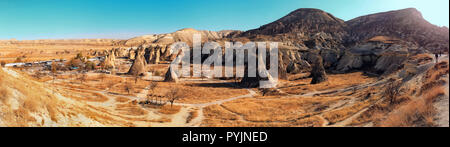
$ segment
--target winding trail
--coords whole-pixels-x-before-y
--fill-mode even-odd
[[[293,119],[295,120],[277,121],[254,121],[246,120],[242,114],[237,113],[225,108],[221,104],[231,101],[246,98],[253,98],[256,94],[255,90],[250,89],[246,89],[250,93],[243,95],[237,96],[225,99],[209,102],[196,104],[178,103],[174,103],[174,105],[183,106],[179,113],[172,115],[172,121],[168,123],[152,123],[152,126],[164,127],[165,126],[180,126],[199,127],[204,119],[203,110],[206,107],[214,105],[218,105],[224,108],[231,113],[236,115],[240,121],[254,123],[283,123],[295,121],[304,118]],[[312,97],[316,95],[326,95],[332,93],[337,93],[367,88],[367,87],[380,85],[386,82],[388,80],[382,80],[377,82],[360,85],[353,86],[340,89],[329,90],[309,92],[309,93],[298,95],[292,95],[282,96],[276,99],[292,98],[307,97]],[[317,116],[324,120],[323,127],[336,126],[344,126],[360,115],[362,113],[368,109],[366,108],[353,115],[345,120],[332,125],[329,125],[328,121],[322,115],[328,112],[335,110],[343,105],[350,105],[351,103],[341,101],[342,103],[335,104],[326,110],[308,117]],[[131,100],[135,100],[139,101],[144,100],[148,92],[148,88],[146,88],[135,96],[124,95],[115,93],[108,92],[107,89],[99,91],[94,90],[82,89],[90,92],[94,92],[99,93],[105,96],[118,96],[128,98]],[[188,123],[185,123],[191,109],[196,109],[198,116],[192,120]],[[109,100],[108,103],[110,104],[114,103],[115,100]],[[232,83],[227,83],[229,84],[234,86]],[[270,100],[268,99],[260,99],[263,100]]]
[[[176,114],[170,115],[171,122],[151,123],[151,126],[165,127],[170,126],[180,126],[199,127],[202,123],[205,117],[203,114],[203,108],[214,105],[218,105],[224,108],[228,111],[238,116],[238,120],[245,122],[258,123],[281,123],[292,122],[300,119],[304,119],[304,117],[283,121],[254,121],[246,120],[244,115],[232,111],[222,106],[223,103],[245,98],[254,98],[257,92],[251,89],[245,89],[248,90],[248,94],[237,96],[219,100],[203,103],[196,104],[182,103],[174,103],[174,105],[183,106],[180,111]],[[81,89],[89,92],[98,93],[109,98],[109,100],[103,103],[97,102],[89,102],[89,104],[114,108],[114,105],[118,102],[112,97],[124,97],[130,99],[130,102],[134,100],[139,101],[146,100],[147,95],[149,92],[148,87],[146,87],[135,96],[126,95],[115,93],[107,91],[111,88],[107,88],[103,90],[99,90]],[[335,93],[339,93],[356,90],[364,89],[368,87],[381,85],[387,82],[387,80],[381,80],[376,82],[370,83],[347,87],[340,89],[335,89],[309,92],[304,94],[296,95],[290,94],[285,96],[281,96],[276,99],[292,98],[296,98],[313,97],[319,95],[326,95]],[[345,126],[350,123],[353,119],[358,117],[361,114],[366,111],[368,107],[359,111],[348,118],[340,122],[330,125],[328,121],[322,116],[326,113],[332,111],[337,110],[344,106],[353,104],[352,102],[344,101],[339,101],[338,103],[334,104],[325,110],[314,114],[307,117],[317,116],[323,119],[323,127],[334,126]],[[186,121],[192,111],[197,111],[197,116],[189,122]],[[235,86],[234,84],[226,81],[220,80],[200,80],[207,82],[222,82],[230,85]],[[147,114],[150,115],[156,115],[158,114],[152,113]],[[147,116],[150,118],[157,118],[154,116]],[[121,83],[117,83],[112,86],[115,86]],[[259,99],[262,100],[270,100],[268,99]],[[280,90],[281,93],[284,92]]]

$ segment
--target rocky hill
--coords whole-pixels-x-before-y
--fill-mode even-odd
[[[278,41],[287,46],[292,46],[301,49],[316,48],[314,49],[323,48],[341,48],[340,44],[342,40],[346,35],[346,30],[347,26],[344,21],[324,11],[318,9],[304,8],[296,10],[278,20],[268,24],[264,25],[259,28],[251,30],[241,33],[240,37],[248,38],[252,40],[256,40],[260,41],[263,40]]]
[[[190,28],[185,28],[172,33],[162,34],[146,35],[133,38],[126,40],[120,41],[119,45],[130,46],[138,46],[144,44],[170,45],[170,44],[181,41],[184,42],[189,43],[187,44],[192,45],[193,39],[192,39],[194,34],[201,34],[202,38],[202,42],[209,40],[214,40],[224,38],[231,34],[234,34],[240,32],[238,31],[228,30],[216,32],[215,31],[211,31],[197,30]]]
[[[406,41],[416,43],[422,47],[428,50],[443,49],[448,51],[449,41],[449,29],[445,27],[439,27],[430,23],[424,19],[421,13],[417,10],[413,8],[409,8],[407,9],[399,10],[380,13],[363,16],[347,21],[346,23],[349,27],[348,29],[349,35],[346,40],[352,44],[367,40],[373,37],[378,36],[385,36],[398,38]]]
[[[257,29],[250,30],[242,34],[242,36],[263,35],[293,34],[299,33],[301,35],[305,35],[317,33],[322,32],[331,34],[342,35],[345,31],[346,25],[344,21],[324,11],[318,9],[304,8],[296,10],[278,20],[263,26]]]

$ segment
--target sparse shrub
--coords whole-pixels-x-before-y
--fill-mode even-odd
[[[76,59],[82,59],[83,57],[83,56],[81,52],[79,54],[78,52],[75,58]]]
[[[158,70],[157,70],[153,72],[153,75],[156,76],[161,76],[162,74],[162,72]]]
[[[66,64],[67,67],[78,67],[79,68],[83,67],[83,61],[82,63],[81,59],[77,59],[76,58],[72,59],[68,62]]]
[[[391,79],[391,80],[387,85],[385,90],[384,95],[390,102],[390,104],[394,104],[396,100],[396,99],[400,94],[400,89],[402,84],[399,82]]]
[[[21,57],[17,57],[15,61],[16,62],[20,62],[18,63],[23,62],[23,58]]]
[[[432,104],[428,103],[423,99],[419,99],[415,101],[412,101],[404,106],[403,106],[397,110],[397,111],[390,115],[388,117],[384,122],[380,123],[382,126],[387,127],[430,127],[434,126],[433,122],[433,118],[436,112],[436,111]]]
[[[424,93],[422,97],[427,103],[431,103],[435,102],[437,98],[443,95],[445,95],[445,91],[443,87],[435,87],[429,90],[425,93]]]

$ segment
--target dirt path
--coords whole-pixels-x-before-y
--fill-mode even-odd
[[[444,96],[434,104],[435,108],[437,109],[438,113],[435,117],[435,123],[440,127],[449,127],[449,76],[448,74],[443,77],[444,78],[446,78],[446,84],[444,85],[445,91],[445,96]],[[449,59],[448,55],[443,55],[443,56],[439,58],[439,62],[446,61],[450,60]],[[436,59],[433,59],[433,63],[436,63],[435,60]]]
[[[447,78],[447,82],[445,86],[445,95],[442,99],[435,103],[435,107],[437,108],[438,112],[436,123],[441,127],[449,127],[449,83]]]

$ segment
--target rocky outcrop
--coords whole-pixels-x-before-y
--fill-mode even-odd
[[[302,58],[303,57],[302,53],[297,50],[291,49],[281,49],[279,52],[279,65],[281,69],[287,73],[294,74],[306,72],[308,72],[311,70],[311,66],[310,65],[307,61]]]
[[[173,70],[171,69],[173,68],[168,68],[168,69],[165,75],[164,82],[173,82],[178,83],[179,81],[179,79],[177,73]]]
[[[114,49],[113,50],[113,51],[116,57],[128,57],[129,55],[129,50],[131,49],[127,48],[116,48]]]
[[[105,57],[105,61],[104,59],[103,64],[104,68],[109,69],[114,69],[115,67],[115,59],[116,57],[113,50],[110,50]]]
[[[375,72],[381,74],[387,74],[391,73],[397,69],[401,66],[402,62],[406,60],[410,53],[409,49],[415,50],[418,47],[412,46],[408,46],[383,42],[369,42],[362,44],[358,45],[345,51],[344,54],[339,61],[336,66],[335,71],[339,73],[343,73],[348,72],[354,70],[359,70],[364,68]]]
[[[448,53],[449,39],[449,30],[445,27],[439,27],[431,24],[423,18],[421,13],[412,8],[363,16],[345,22],[323,11],[315,9],[299,9],[280,19],[256,29],[241,33],[238,40],[243,40],[246,38],[251,41],[276,41],[281,42],[280,46],[286,46],[290,48],[294,48],[293,51],[286,52],[282,51],[282,62],[288,73],[296,73],[301,72],[300,69],[304,69],[300,63],[299,57],[307,63],[311,63],[311,59],[308,59],[308,52],[318,52],[323,59],[323,65],[325,69],[339,73],[348,72],[354,70],[371,70],[378,73],[386,74],[395,69],[405,58],[405,53],[414,54],[425,53],[428,51],[442,50]],[[396,48],[402,48],[407,50],[399,52]],[[394,62],[389,66],[387,62]]]
[[[239,84],[241,87],[252,88],[272,88],[276,87],[277,83],[278,82],[274,80],[271,74],[267,71],[268,67],[268,65],[258,64],[259,63],[263,63],[262,61],[263,59],[262,58],[257,56],[258,55],[254,55],[252,56],[256,56],[256,67],[249,67],[252,68],[256,71],[256,72],[255,76],[251,76],[249,73],[249,68],[248,62],[244,63],[245,67],[244,72],[244,76]],[[259,69],[265,69],[267,70],[262,70],[260,73]],[[283,74],[284,73],[280,74],[283,75]]]
[[[322,56],[316,55],[311,58],[313,58],[312,65],[311,75],[310,75],[312,78],[311,84],[316,84],[324,82],[328,80],[328,78],[326,74],[325,69],[323,66]]]
[[[350,71],[354,69],[360,69],[363,65],[362,56],[358,55],[356,55],[348,51],[346,51],[343,56],[339,61],[337,65],[335,70],[340,73],[344,73]]]
[[[323,60],[323,64],[324,68],[328,69],[336,66],[337,62],[338,62],[340,57],[341,57],[341,50],[329,49],[321,49],[319,53]]]
[[[385,53],[378,59],[374,68],[376,71],[376,72],[384,75],[388,75],[393,73],[401,69],[401,67],[404,61],[408,58],[408,53],[404,54],[397,52],[387,52],[389,53]]]
[[[136,50],[135,59],[129,71],[128,72],[129,75],[140,75],[146,72],[146,66],[147,64],[145,59],[144,58],[145,51],[145,47],[141,46]]]
[[[216,32],[215,31],[211,31],[197,30],[190,28],[185,28],[172,33],[162,34],[146,35],[137,37],[122,41],[119,44],[126,46],[137,46],[145,44],[150,44],[163,45],[167,46],[172,44],[176,42],[184,42],[192,46],[193,39],[193,35],[196,34],[200,34],[202,37],[202,42],[205,42],[209,40],[213,40],[218,39],[225,38],[229,36],[239,34],[240,32],[241,31],[228,30]]]
[[[170,53],[168,53],[169,47],[164,45],[150,45],[150,46],[146,48],[145,55],[144,55],[147,62],[147,63],[152,64],[159,64],[160,62],[161,61],[169,59]]]
[[[134,60],[136,56],[136,49],[132,48],[131,48],[128,53],[129,57],[128,55],[128,59]]]

